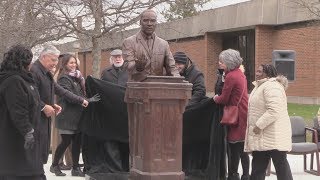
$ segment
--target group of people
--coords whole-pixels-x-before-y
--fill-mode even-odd
[[[270,64],[263,64],[259,66],[256,72],[256,81],[253,82],[254,88],[248,98],[247,82],[246,78],[240,67],[243,60],[237,50],[229,49],[221,52],[219,56],[219,67],[223,70],[220,79],[223,83],[216,83],[223,86],[220,94],[216,94],[213,99],[216,103],[228,106],[238,106],[238,122],[234,125],[227,125],[228,159],[229,159],[228,172],[228,180],[236,180],[240,179],[238,172],[238,165],[241,158],[243,173],[241,180],[247,179],[256,180],[264,180],[268,164],[272,158],[276,171],[277,179],[292,180],[292,174],[287,159],[287,152],[291,150],[291,126],[287,108],[287,100],[285,91],[287,87],[288,83],[287,79],[283,76],[278,74],[276,68]],[[252,169],[250,177],[249,175],[249,158],[247,153],[252,153]]]
[[[43,168],[43,164],[47,163],[50,146],[51,116],[56,115],[63,118],[62,124],[73,121],[70,118],[64,117],[66,113],[70,113],[67,107],[74,106],[78,107],[76,114],[82,114],[78,110],[79,108],[88,106],[88,101],[82,93],[77,94],[67,89],[54,81],[51,71],[56,67],[59,60],[60,51],[53,46],[49,46],[43,49],[38,60],[31,64],[33,55],[30,49],[21,45],[15,45],[8,50],[4,55],[3,61],[1,64],[1,103],[0,113],[4,116],[1,121],[1,147],[0,177],[3,179],[46,179]],[[60,76],[71,76],[77,72],[69,59],[67,64],[61,64],[61,71]],[[68,101],[71,105],[64,106],[60,103],[55,102],[55,94],[64,101]],[[64,135],[67,130],[69,134],[75,134],[68,131],[77,130],[61,125],[60,128]],[[73,148],[73,157],[80,156],[76,151],[80,152],[80,148]],[[74,159],[73,172],[79,171],[75,157]],[[68,85],[73,85],[74,81]],[[56,153],[57,158],[60,153]],[[62,144],[65,144],[63,139]]]
[[[87,98],[84,78],[80,72],[76,57],[70,54],[60,55],[60,51],[53,46],[48,46],[42,51],[38,60],[31,64],[33,54],[29,48],[21,45],[12,46],[5,54],[0,69],[0,113],[2,117],[0,123],[0,180],[29,180],[46,179],[43,168],[43,164],[47,163],[50,146],[51,116],[56,115],[56,126],[61,137],[61,141],[56,149],[50,171],[59,177],[67,175],[60,170],[59,162],[68,146],[72,143],[72,168],[71,175],[76,176],[85,176],[79,165],[79,159],[81,147],[81,133],[79,129],[79,124],[81,113],[91,102],[99,101],[99,97]],[[286,152],[291,150],[291,133],[290,122],[288,114],[285,90],[287,86],[287,81],[285,77],[278,75],[274,65],[264,64],[259,66],[256,72],[256,79],[253,83],[255,87],[248,98],[247,80],[240,68],[243,60],[237,50],[229,49],[221,52],[219,56],[219,65],[220,71],[216,87],[216,94],[211,100],[224,106],[238,106],[238,120],[236,125],[227,126],[228,164],[228,180],[239,180],[238,167],[241,158],[243,170],[242,180],[260,180],[265,178],[267,166],[271,157],[274,163],[278,179],[285,180],[292,179],[290,168],[286,158]],[[157,21],[156,13],[152,10],[148,9],[141,14],[140,21],[141,30],[136,34],[124,40],[122,50],[118,49],[112,51],[110,60],[111,66],[102,71],[101,80],[107,81],[125,87],[127,81],[143,81],[148,75],[169,76],[184,76],[186,80],[193,84],[192,91],[192,97],[187,106],[191,106],[200,102],[206,97],[206,88],[203,74],[185,52],[177,52],[172,55],[168,42],[158,37],[154,32]],[[120,146],[128,146],[108,140],[105,145],[118,150],[110,152],[110,167],[117,171],[129,171],[128,163],[120,165],[111,161],[120,154]],[[248,152],[252,153],[253,158],[251,175],[249,177],[249,159]],[[52,72],[56,67],[57,83],[54,79]],[[53,96],[57,94],[57,101]]]

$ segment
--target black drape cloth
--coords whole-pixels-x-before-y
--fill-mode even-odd
[[[106,161],[110,161],[105,152],[111,150],[106,148],[105,141],[116,141],[124,143],[128,143],[128,122],[126,105],[124,99],[125,88],[108,82],[99,80],[88,76],[86,81],[87,93],[89,97],[97,93],[100,93],[101,101],[97,103],[91,103],[85,110],[82,116],[81,129],[84,133],[83,152],[86,170],[90,173],[100,173],[109,172],[110,167]],[[198,179],[215,180],[221,180],[225,179],[226,168],[225,149],[225,131],[218,121],[221,119],[221,109],[211,98],[207,98],[195,105],[186,107],[186,110],[183,116],[183,169],[190,180],[194,178]]]
[[[123,172],[127,172],[129,164],[128,126],[127,107],[124,99],[125,87],[119,85],[93,78],[89,76],[86,81],[86,89],[88,97],[90,97],[99,92],[101,100],[99,102],[91,103],[89,105],[84,111],[81,119],[80,128],[83,133],[82,152],[83,158],[85,165],[85,171],[87,174],[104,173],[112,173],[107,175],[109,177],[114,176],[115,178],[119,178]]]
[[[101,100],[95,103],[90,103],[82,115],[81,126],[80,128],[82,132],[90,136],[97,137],[100,139],[109,140],[113,140],[123,142],[128,142],[128,125],[127,106],[124,101],[125,87],[105,81],[100,80],[89,76],[86,80],[86,86],[87,96],[90,97],[99,92]]]
[[[220,124],[220,120],[222,115],[222,109],[220,105],[215,104],[212,98],[206,98],[197,104],[192,106],[187,106],[183,116],[183,170],[190,180],[194,179],[217,180],[224,180],[226,172],[226,143],[225,136],[226,132],[225,127]]]

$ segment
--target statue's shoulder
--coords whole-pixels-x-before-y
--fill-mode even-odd
[[[166,40],[161,38],[157,36],[155,36],[156,41],[161,44],[164,45],[168,45],[168,41],[166,41]]]
[[[126,40],[123,41],[136,41],[138,37],[138,33],[133,35],[132,35],[124,39]]]

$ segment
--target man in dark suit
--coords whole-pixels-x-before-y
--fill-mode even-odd
[[[141,29],[138,33],[124,40],[123,45],[123,56],[126,63],[125,66],[128,70],[129,76],[129,81],[142,81],[149,75],[164,76],[162,75],[171,76],[180,76],[178,71],[175,68],[175,62],[171,53],[168,42],[160,38],[155,34],[155,30],[157,22],[157,18],[156,14],[153,10],[149,9],[142,12],[140,19],[140,23]]]
[[[35,61],[31,68],[31,71],[40,95],[40,100],[41,100],[40,104],[41,110],[40,130],[41,138],[40,142],[41,144],[41,154],[43,161],[43,163],[47,163],[49,153],[50,145],[51,123],[51,115],[57,114],[61,112],[61,107],[54,102],[54,96],[55,94],[59,96],[67,98],[71,102],[75,103],[80,104],[85,107],[89,106],[88,105],[88,101],[82,97],[77,96],[65,89],[58,85],[53,79],[52,74],[49,72],[57,65],[60,52],[56,47],[52,46],[46,46],[40,55],[39,60]]]
[[[107,81],[122,86],[126,86],[126,84],[128,80],[128,72],[123,67],[124,61],[122,55],[122,51],[119,49],[115,49],[110,53],[111,57],[110,58],[110,64],[112,65],[103,70],[102,74],[101,75],[101,80]]]

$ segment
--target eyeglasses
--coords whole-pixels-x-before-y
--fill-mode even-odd
[[[50,57],[51,61],[55,61],[55,62],[59,60],[58,58],[51,58]]]
[[[56,57],[52,55],[50,55],[50,54],[46,56],[53,62],[57,62],[59,60],[58,57]]]

